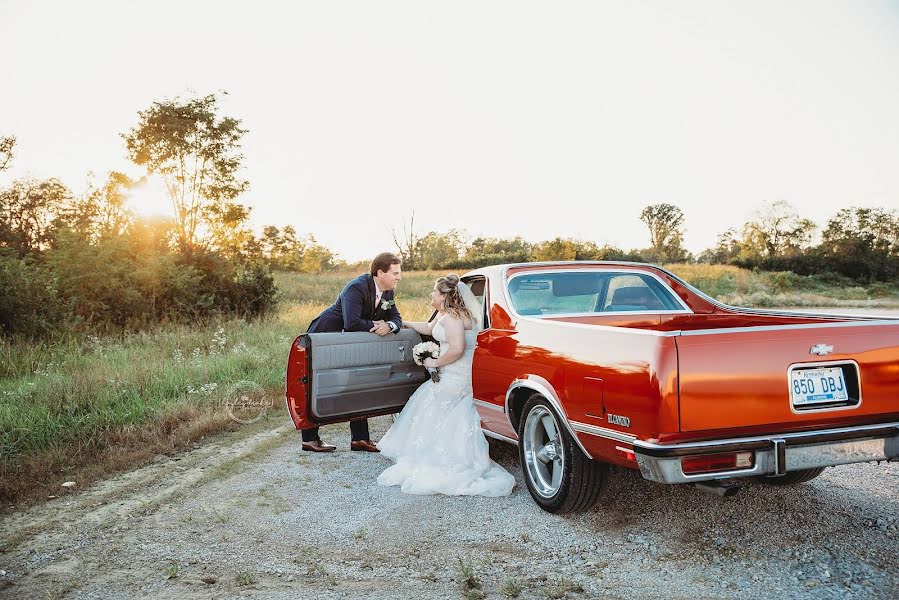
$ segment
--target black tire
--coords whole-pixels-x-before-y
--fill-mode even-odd
[[[760,480],[767,484],[779,486],[784,486],[797,485],[812,480],[821,474],[825,470],[825,466],[820,468],[814,468],[791,471],[780,477],[761,477]]]
[[[560,417],[549,402],[540,393],[535,393],[525,403],[518,426],[519,442],[519,458],[529,492],[536,503],[544,510],[551,513],[564,513],[584,511],[593,506],[599,497],[606,483],[608,475],[608,468],[606,464],[592,460],[584,454],[568,432]],[[562,461],[550,461],[555,468],[561,468],[561,479],[554,492],[544,489],[542,494],[539,490],[541,483],[534,481],[527,454],[525,438],[529,416],[536,420],[548,415],[553,418],[557,433],[558,451]],[[560,467],[555,465],[561,463]]]

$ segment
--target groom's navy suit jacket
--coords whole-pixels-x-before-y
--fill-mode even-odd
[[[367,332],[371,330],[374,320],[381,320],[393,322],[398,332],[402,324],[402,320],[399,312],[394,304],[386,310],[381,309],[381,303],[394,301],[394,291],[388,290],[383,292],[379,306],[375,308],[376,289],[372,275],[364,274],[350,281],[341,292],[335,303],[323,311],[309,326],[308,333],[333,332],[347,331],[352,332],[363,331]]]

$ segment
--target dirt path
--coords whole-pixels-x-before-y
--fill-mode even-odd
[[[347,426],[324,427],[322,436],[341,445],[331,456],[299,452],[297,434],[277,417],[250,430],[226,435],[178,458],[161,461],[80,492],[3,518],[0,530],[5,552],[0,557],[5,585],[0,596],[23,598],[440,598],[461,596],[460,561],[471,567],[487,597],[502,597],[520,585],[522,598],[774,597],[891,598],[899,588],[899,566],[895,554],[899,533],[899,464],[836,467],[811,483],[788,490],[750,483],[733,499],[721,500],[688,487],[662,486],[645,482],[632,472],[614,472],[601,505],[586,514],[563,518],[543,513],[533,504],[521,480],[514,448],[500,444],[491,447],[496,460],[520,478],[512,497],[498,499],[409,496],[376,485],[375,477],[389,462],[378,455],[349,452]],[[388,428],[388,417],[371,421],[376,439]]]

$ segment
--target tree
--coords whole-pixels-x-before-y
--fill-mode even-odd
[[[227,257],[233,259],[249,259],[255,252],[257,243],[251,230],[246,226],[251,209],[239,203],[233,202],[222,202],[207,206],[204,211],[204,219],[208,226],[210,243],[213,248],[221,252]]]
[[[32,339],[56,334],[67,329],[73,322],[71,315],[71,300],[60,295],[56,287],[56,281],[52,274],[40,264],[32,258],[19,259],[0,251],[0,334],[21,336]],[[4,371],[5,363],[0,368],[0,374]]]
[[[677,207],[670,204],[663,203],[646,206],[641,213],[640,219],[649,229],[651,241],[649,256],[651,260],[662,262],[676,262],[686,260],[689,255],[683,247],[683,233],[682,229],[684,218],[683,212]]]
[[[829,220],[822,234],[822,241],[817,250],[827,268],[857,279],[889,281],[896,278],[899,273],[899,216],[895,210],[888,211],[882,208],[871,208],[851,207],[841,210]]]
[[[56,219],[71,200],[73,194],[56,178],[41,180],[27,178],[17,180],[7,189],[0,191],[0,248],[5,247],[11,248],[20,256],[37,253],[45,249],[51,244]]]
[[[57,246],[46,255],[46,264],[56,277],[60,296],[73,300],[75,314],[79,320],[93,327],[101,327],[108,324],[113,325],[119,333],[123,334],[126,326],[139,319],[147,309],[147,297],[137,285],[134,258],[125,236],[120,236],[95,244],[88,244],[70,231],[61,231]]]
[[[423,269],[434,269],[443,268],[458,261],[465,247],[465,233],[459,230],[453,229],[445,233],[431,231],[417,241],[417,255]]]
[[[326,247],[318,243],[313,236],[309,236],[309,240],[304,249],[300,263],[300,271],[308,273],[318,273],[333,270],[335,262],[335,258],[332,252]]]
[[[183,251],[191,251],[196,244],[197,232],[208,207],[233,200],[248,189],[250,183],[237,177],[243,158],[239,151],[241,138],[246,132],[235,117],[219,117],[219,94],[186,100],[174,99],[155,102],[146,110],[139,112],[139,124],[128,133],[122,134],[130,160],[146,168],[148,174],[158,174],[163,178],[172,202],[178,228],[178,242]]]
[[[565,261],[576,260],[578,247],[575,240],[558,237],[553,240],[543,241],[536,245],[533,251],[533,260],[538,261]]]
[[[588,260],[592,261],[605,260],[639,260],[639,256],[632,253],[627,253],[618,248],[609,245],[599,246],[594,242],[558,237],[552,240],[543,241],[534,246],[530,259],[534,261],[555,261]]]
[[[133,216],[126,205],[128,193],[137,183],[122,173],[113,171],[108,174],[106,182],[101,187],[94,186],[91,173],[86,191],[63,209],[60,216],[62,221],[70,230],[87,243],[94,242],[101,238],[115,237],[124,233],[133,220]]]
[[[13,158],[13,151],[16,141],[15,136],[0,136],[0,172],[8,169]]]
[[[123,234],[133,220],[133,216],[126,204],[130,191],[140,182],[133,180],[125,174],[115,171],[108,173],[106,182],[101,189],[101,199],[96,223],[98,234],[105,237]]]
[[[810,245],[812,233],[816,227],[812,220],[800,218],[795,208],[784,200],[765,203],[755,214],[753,219],[744,225],[740,259],[767,258],[795,254]]]
[[[415,234],[414,225],[414,212],[413,210],[408,229],[404,223],[401,237],[394,227],[390,229],[391,233],[403,264],[404,269],[409,270],[415,270],[420,268],[420,261],[418,253],[419,249],[419,237]]]
[[[889,255],[899,255],[899,215],[895,210],[889,211],[881,207],[873,208],[851,207],[846,209],[842,209],[828,221],[827,226],[822,233],[822,246],[833,254],[849,247],[862,247],[869,251]]]
[[[742,244],[738,232],[735,228],[730,228],[723,233],[719,235],[715,248],[705,250],[697,259],[699,262],[715,264],[726,264],[737,258],[741,254]]]
[[[295,227],[288,225],[281,230],[275,226],[266,226],[259,241],[260,251],[271,267],[277,270],[302,271],[304,254],[306,248],[304,242],[297,238]]]
[[[512,238],[489,238],[479,237],[474,239],[465,251],[464,260],[475,260],[486,255],[492,255],[516,257],[509,261],[498,261],[501,262],[521,262],[528,259],[533,250],[534,245],[519,236]]]

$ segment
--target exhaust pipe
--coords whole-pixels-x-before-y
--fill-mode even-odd
[[[706,482],[698,482],[693,485],[700,491],[721,497],[731,497],[737,494],[740,489],[740,485],[729,481],[710,481]]]

